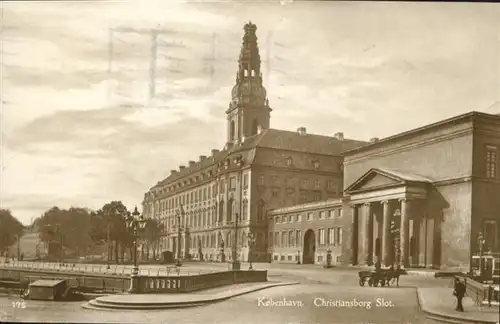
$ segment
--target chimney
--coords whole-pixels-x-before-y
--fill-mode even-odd
[[[379,141],[379,138],[375,137],[370,139],[370,143],[374,143]]]
[[[196,162],[194,161],[189,161],[189,167],[193,167],[191,166],[195,165]]]
[[[216,157],[215,156],[218,152],[219,154],[219,150],[216,149],[212,149],[211,152],[212,157]]]
[[[186,167],[184,166],[179,166],[179,171],[183,171]]]
[[[344,140],[344,136],[343,132],[338,132],[334,134],[334,137],[338,140]]]
[[[173,174],[177,173],[177,170],[171,170],[170,173]]]
[[[200,163],[201,162],[205,160],[206,160],[207,157],[203,155],[200,155],[199,158]]]
[[[258,125],[257,128],[257,134],[261,134],[263,130],[263,129],[261,125]]]
[[[301,135],[306,135],[306,128],[304,127],[299,127],[298,129],[297,127],[297,132]]]

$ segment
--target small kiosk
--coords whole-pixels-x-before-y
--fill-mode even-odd
[[[27,297],[32,300],[50,300],[55,301],[63,299],[66,296],[64,296],[68,289],[67,280],[38,280],[29,284],[29,291]]]

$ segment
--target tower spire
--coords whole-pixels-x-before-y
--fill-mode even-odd
[[[271,109],[269,106],[266,89],[264,88],[261,70],[261,61],[256,33],[257,29],[256,25],[250,21],[244,25],[244,32],[241,49],[238,61],[238,69],[236,75],[235,85],[232,90],[232,98],[226,113],[228,116],[228,143],[233,143],[241,141],[244,138],[257,134],[259,128],[264,129],[269,128],[270,114]]]

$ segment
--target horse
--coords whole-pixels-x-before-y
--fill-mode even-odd
[[[393,285],[396,281],[397,287],[399,287],[399,279],[400,275],[404,272],[401,269],[400,265],[397,265],[395,269],[392,265],[388,271],[388,276],[387,283],[391,282]]]

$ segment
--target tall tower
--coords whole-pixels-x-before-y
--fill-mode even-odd
[[[246,138],[257,134],[259,128],[266,129],[270,127],[270,113],[272,110],[269,106],[266,90],[263,86],[263,80],[261,70],[261,63],[257,41],[256,31],[257,29],[256,25],[250,22],[244,25],[244,33],[241,51],[239,58],[239,67],[236,76],[236,84],[232,90],[232,98],[227,111],[227,142],[230,144],[238,143]]]

